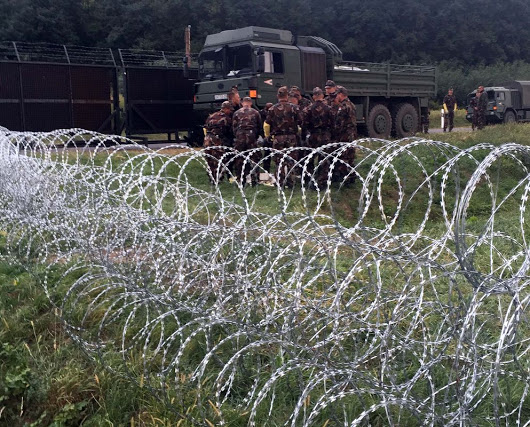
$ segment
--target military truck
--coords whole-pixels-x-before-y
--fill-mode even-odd
[[[375,138],[388,138],[391,133],[398,137],[411,136],[419,130],[421,116],[428,114],[428,99],[436,94],[436,68],[431,66],[396,65],[387,63],[368,63],[344,61],[340,49],[334,44],[317,36],[299,36],[295,38],[290,31],[252,26],[208,35],[199,56],[199,81],[195,86],[194,110],[209,112],[219,108],[232,86],[237,86],[241,97],[248,96],[254,99],[257,107],[261,108],[268,102],[277,102],[276,95],[278,87],[297,85],[307,97],[315,86],[323,87],[327,79],[331,79],[348,89],[350,99],[356,104],[359,131]]]
[[[510,81],[497,86],[485,87],[484,90],[488,97],[488,105],[486,115],[486,122],[489,124],[502,123],[521,122],[530,121],[530,81]],[[472,123],[474,111],[471,105],[471,101],[476,95],[476,90],[468,94],[468,103],[466,119]]]

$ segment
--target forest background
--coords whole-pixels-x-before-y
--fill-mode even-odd
[[[526,0],[461,0],[440,2],[436,0],[334,0],[324,3],[318,0],[0,0],[0,40],[5,40],[116,48],[135,48],[174,51],[184,51],[184,30],[188,24],[192,26],[192,53],[198,53],[207,35],[224,30],[253,25],[291,30],[296,35],[316,35],[332,41],[341,48],[345,60],[423,65],[428,64],[439,66],[438,101],[447,93],[447,88],[453,86],[460,105],[465,102],[466,95],[480,84],[491,85],[514,79],[530,80],[530,2]]]

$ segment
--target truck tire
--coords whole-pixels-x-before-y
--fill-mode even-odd
[[[512,123],[516,122],[516,117],[514,112],[510,110],[506,112],[504,116],[504,123]]]
[[[368,136],[372,138],[376,138],[389,139],[392,127],[392,121],[390,113],[386,106],[382,104],[375,104],[371,109],[368,115],[366,123],[367,128]]]
[[[397,138],[402,138],[409,137],[414,135],[418,130],[419,122],[419,118],[417,110],[409,103],[402,103],[397,105],[393,119],[394,127],[394,132]]]

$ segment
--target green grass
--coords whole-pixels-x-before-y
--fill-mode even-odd
[[[471,123],[466,120],[466,109],[460,108],[455,112],[454,119],[454,127],[471,127]],[[434,109],[430,111],[430,129],[441,128],[441,109]]]

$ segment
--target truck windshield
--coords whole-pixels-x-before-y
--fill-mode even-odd
[[[201,69],[201,78],[219,79],[227,77],[239,76],[245,74],[251,74],[253,71],[253,53],[250,45],[231,47],[228,46],[219,48],[214,50],[204,51],[200,54],[199,61]]]
[[[200,70],[201,78],[221,78],[224,76],[223,57],[223,48],[218,48],[220,49],[210,51],[206,51],[201,53],[199,58]]]
[[[249,74],[253,72],[252,50],[250,46],[246,45],[247,46],[228,47],[226,56],[227,62],[226,71],[228,77],[232,76],[236,76],[244,74]]]

